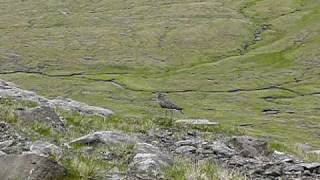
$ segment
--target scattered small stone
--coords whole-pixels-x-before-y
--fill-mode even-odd
[[[298,172],[303,172],[304,170],[304,168],[302,166],[298,165],[290,165],[286,167],[285,166],[284,171],[289,172],[295,172],[293,171]]]
[[[280,113],[280,111],[279,110],[271,109],[265,109],[261,111],[263,112],[263,113],[267,115],[275,115]]]
[[[180,146],[182,147],[178,147],[175,151],[176,153],[180,154],[195,153],[197,149],[198,148],[196,148],[193,146]]]
[[[282,175],[281,169],[278,167],[272,167],[270,168],[266,170],[265,170],[263,174],[271,176],[278,177]]]
[[[310,170],[318,168],[320,168],[320,163],[300,163],[299,165],[305,168],[306,169]]]
[[[81,58],[86,61],[94,61],[95,59],[95,58],[88,56]]]
[[[250,123],[246,123],[242,124],[239,124],[240,127],[254,127],[254,124]]]
[[[217,122],[213,122],[206,119],[180,119],[182,120],[177,120],[176,123],[179,124],[183,124],[195,126],[216,126],[220,124]]]
[[[199,143],[200,142],[198,142],[194,140],[182,140],[184,141],[179,141],[174,144],[177,146],[184,146],[188,145],[193,146]]]
[[[312,173],[308,170],[306,170],[302,173],[306,176],[310,176],[311,174]]]
[[[66,16],[70,13],[62,10],[59,10],[57,11]]]

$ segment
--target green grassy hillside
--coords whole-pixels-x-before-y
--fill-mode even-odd
[[[98,106],[110,108],[124,118],[144,121],[164,115],[155,101],[155,92],[159,91],[168,93],[170,98],[185,109],[185,114],[178,117],[199,118],[207,118],[219,122],[228,129],[247,124],[251,125],[241,127],[247,134],[266,137],[289,146],[299,143],[309,143],[316,147],[320,147],[320,48],[320,0],[164,0],[160,1],[152,0],[77,0],[73,1],[49,0],[0,0],[0,78],[14,82],[23,88],[35,91],[39,94],[49,97],[63,96]],[[268,110],[275,110],[279,113],[273,115],[267,114]]]

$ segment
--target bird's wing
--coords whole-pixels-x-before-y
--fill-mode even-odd
[[[168,109],[169,108],[171,109],[182,110],[182,108],[175,104],[171,102],[167,102]]]

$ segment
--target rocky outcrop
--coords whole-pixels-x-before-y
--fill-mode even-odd
[[[161,151],[160,150],[160,149],[150,144],[146,143],[138,143],[137,146],[137,152],[129,166],[128,174],[130,178],[135,179],[151,180],[158,179],[163,179],[162,173],[161,172],[161,168],[164,167],[168,166],[173,164],[173,160],[165,153]]]
[[[53,144],[47,142],[41,141],[37,141],[33,143],[32,144],[30,147],[30,152],[36,154],[47,157],[51,156],[57,158],[55,159],[60,159],[62,155],[62,149],[59,147]]]
[[[186,132],[184,136],[178,138],[173,136],[173,133],[167,132],[153,132],[146,137],[149,141],[160,145],[162,150],[168,150],[176,155],[184,158],[191,162],[207,161],[216,163],[225,169],[237,170],[250,179],[280,179],[278,178],[287,179],[320,179],[320,168],[319,163],[308,163],[300,161],[283,153],[277,152],[269,152],[267,146],[267,142],[265,141],[246,136],[241,136],[229,138],[220,138],[214,141],[207,141],[201,138],[199,133]]]
[[[6,154],[20,154],[24,151],[28,151],[31,144],[31,142],[26,138],[19,134],[12,126],[7,123],[3,122],[0,122],[0,151],[1,151]]]
[[[24,124],[33,124],[31,123],[37,122],[46,124],[52,128],[59,131],[65,131],[64,123],[60,118],[58,114],[51,108],[47,106],[41,106],[43,107],[38,107],[30,109],[20,109],[16,111],[17,118]]]
[[[173,161],[167,153],[163,152],[157,147],[153,145],[146,143],[139,139],[134,136],[130,136],[119,132],[107,131],[102,131],[100,132],[95,132],[79,138],[72,141],[68,143],[68,146],[75,144],[79,144],[84,145],[90,148],[94,148],[104,146],[111,146],[119,144],[131,144],[135,146],[135,150],[133,154],[133,158],[129,165],[128,173],[127,175],[129,179],[147,179],[145,180],[154,179],[162,179],[161,172],[161,168],[169,165],[173,163]],[[113,159],[108,157],[108,155],[105,155],[105,157],[100,159],[107,160]]]
[[[127,173],[120,173],[119,169],[115,168],[111,170],[102,170],[103,178],[112,179],[141,179],[145,180],[154,179],[164,179],[162,169],[173,164],[173,157],[183,158],[191,163],[202,161],[212,162],[224,168],[228,169],[237,170],[250,179],[320,179],[320,163],[309,163],[298,160],[281,152],[270,152],[266,141],[246,136],[228,137],[217,135],[214,140],[205,140],[202,133],[191,130],[184,133],[176,138],[174,131],[169,130],[155,130],[146,135],[141,135],[138,137],[134,135],[129,135],[114,131],[100,131],[91,133],[66,143],[67,148],[72,148],[74,144],[79,145],[76,150],[84,156],[94,156],[100,161],[117,161],[117,154],[108,148],[112,146],[126,144],[131,149],[127,152],[124,162],[128,165],[128,169]],[[45,141],[40,141],[32,142],[21,135],[7,123],[0,122],[0,177],[4,179],[13,179],[19,177],[26,179],[61,179],[65,174],[65,169],[56,162],[48,157],[55,157],[55,159],[60,159],[64,153],[60,147]],[[37,122],[44,123],[55,129],[62,131],[67,131],[61,118],[55,113],[54,108],[60,108],[66,110],[76,111],[83,114],[91,115],[108,116],[114,113],[109,110],[91,106],[75,101],[63,99],[58,99],[50,100],[37,95],[33,92],[21,90],[12,84],[0,80],[0,96],[9,96],[21,100],[28,100],[38,103],[40,107],[29,109],[18,109],[16,114],[21,123]],[[185,119],[174,122],[183,126],[214,127],[220,124],[203,119]],[[318,151],[306,146],[301,146],[307,153],[318,154]],[[119,148],[126,148],[127,146],[120,146]]]
[[[233,137],[231,141],[235,148],[242,156],[247,157],[251,157],[266,156],[269,154],[268,145],[266,141],[256,139],[251,137],[245,136],[240,136],[236,137]]]
[[[0,156],[0,175],[1,179],[6,180],[26,179],[31,180],[52,180],[61,179],[67,174],[64,168],[56,162],[46,157],[41,156],[34,154],[24,154],[22,155],[8,155]]]
[[[93,146],[100,144],[109,145],[122,144],[120,143],[127,144],[135,144],[137,140],[135,138],[125,134],[119,132],[107,131],[102,131],[98,132],[95,132],[91,134],[86,135],[77,139],[73,140],[67,144],[70,144],[68,145],[76,144],[80,144],[84,145]]]
[[[18,88],[15,84],[1,80],[0,81],[0,96],[10,97],[21,100],[25,100],[35,102],[42,106],[48,106],[54,108],[60,108],[62,109],[75,111],[86,115],[96,115],[106,117],[114,114],[114,112],[108,109],[87,105],[87,104],[68,99],[59,98],[51,100],[41,96],[37,95],[36,93]]]
[[[109,116],[114,114],[114,112],[108,109],[103,108],[94,106],[90,106],[84,103],[72,100],[70,99],[58,98],[56,99],[50,100],[49,103],[52,106],[65,110],[73,111],[78,112],[81,114],[90,115],[97,115],[105,117]]]

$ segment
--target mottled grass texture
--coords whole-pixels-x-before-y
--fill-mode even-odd
[[[215,0],[205,1],[187,0],[163,1],[149,0],[78,0],[74,1],[46,0],[31,1],[27,0],[0,0],[0,78],[12,81],[24,88],[48,97],[64,96],[98,106],[110,108],[121,116],[138,121],[165,116],[155,101],[155,91],[167,92],[170,99],[185,108],[185,115],[175,115],[175,118],[206,118],[219,122],[224,126],[234,128],[240,126],[247,134],[270,139],[290,146],[296,143],[308,143],[319,148],[320,124],[320,50],[320,0]],[[267,114],[268,110],[277,110],[278,114]]]

